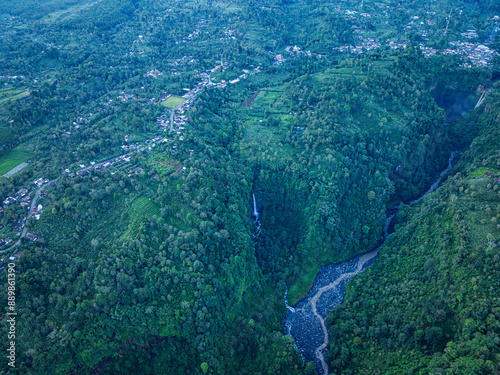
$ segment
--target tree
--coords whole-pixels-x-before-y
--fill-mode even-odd
[[[208,371],[208,367],[209,369],[208,363],[204,362],[200,365],[200,366],[204,374],[206,374]]]

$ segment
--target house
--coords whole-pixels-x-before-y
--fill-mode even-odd
[[[12,197],[8,197],[4,199],[3,204],[4,206],[8,206],[12,204],[15,200],[16,199]]]
[[[38,241],[40,239],[40,235],[35,234],[31,233],[27,233],[26,236],[26,238],[34,242]],[[18,254],[20,253],[16,254],[16,257]],[[22,253],[21,254],[22,256]]]
[[[28,189],[22,188],[24,189],[20,189],[17,193],[16,191],[16,195],[20,197],[24,197],[27,193],[28,195]]]
[[[37,180],[33,183],[38,187],[41,187],[42,186],[44,182],[43,178],[41,178]]]

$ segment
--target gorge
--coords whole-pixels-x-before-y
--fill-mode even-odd
[[[313,286],[306,296],[294,307],[288,306],[287,291],[285,295],[285,302],[287,309],[287,316],[281,321],[286,334],[291,335],[295,342],[297,349],[305,360],[314,362],[317,374],[328,375],[328,365],[326,361],[326,350],[329,343],[329,336],[326,324],[326,317],[334,308],[343,302],[346,292],[345,287],[347,282],[353,277],[368,268],[375,260],[382,245],[389,234],[392,220],[399,209],[399,205],[394,208],[388,210],[382,239],[373,250],[344,262],[323,266],[316,277]],[[442,180],[455,163],[459,154],[454,150],[450,156],[447,167],[433,178],[433,182],[427,191],[420,196],[406,203],[414,204],[436,190]]]

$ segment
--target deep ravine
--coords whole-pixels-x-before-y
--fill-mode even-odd
[[[322,266],[309,293],[294,307],[288,305],[287,292],[285,294],[285,302],[287,309],[287,314],[282,323],[286,334],[293,337],[296,348],[305,360],[314,362],[317,374],[328,375],[327,350],[329,342],[329,335],[326,323],[327,316],[334,308],[343,302],[345,295],[345,285],[351,278],[368,268],[375,260],[381,247],[388,235],[391,222],[400,207],[396,206],[386,212],[387,216],[382,239],[373,250],[344,262]],[[453,151],[449,159],[447,168],[436,175],[428,191],[405,204],[412,204],[417,202],[428,194],[436,190],[443,178],[455,163],[458,153]]]

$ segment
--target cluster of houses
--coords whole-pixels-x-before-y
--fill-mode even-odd
[[[235,32],[235,30],[230,30],[228,27],[224,32],[224,33],[226,37],[226,39],[234,39],[232,40],[236,39]]]
[[[29,194],[29,190],[24,188],[22,189],[21,189],[12,196],[6,197],[3,202],[3,206],[2,209],[3,211],[3,207],[9,206],[13,204],[15,202],[28,202],[29,204],[30,199]]]
[[[1,239],[0,240],[0,247],[4,246],[5,245],[9,245],[13,240],[12,238],[8,237],[7,238]]]
[[[5,198],[2,203],[4,204],[0,208],[0,212],[2,212],[4,207],[10,206],[16,202],[23,203],[23,202],[28,204],[21,204],[21,206],[29,205],[30,199],[29,192],[37,189],[45,184],[50,181],[45,178],[40,178],[33,183],[29,188],[23,188],[18,191],[14,194]]]
[[[75,122],[74,120],[72,124],[74,130],[77,131],[82,127],[82,125],[86,124],[90,122],[89,118],[82,116],[78,116]],[[62,135],[65,136],[70,136],[74,134],[71,130],[67,130],[63,129],[63,131]],[[49,136],[56,139],[57,137],[58,136],[54,133]],[[93,113],[89,113],[87,114],[89,117],[93,115]]]
[[[160,76],[164,74],[165,73],[156,69],[154,70],[150,70],[149,72],[145,73],[144,72],[144,77],[148,77],[148,76],[153,78],[156,79]]]
[[[405,49],[407,45],[407,43],[402,41],[394,42],[396,41],[389,41],[389,45],[390,49],[397,49],[401,48]]]
[[[234,84],[248,77],[251,71],[247,69],[243,69],[242,73],[236,78],[227,82],[225,80],[221,80],[217,83],[212,81],[211,74],[220,71],[222,72],[229,68],[229,62],[222,62],[213,68],[196,74],[195,78],[201,78],[201,80],[193,89],[184,88],[185,93],[182,97],[186,100],[174,109],[169,109],[163,114],[156,118],[157,123],[163,131],[175,130],[178,135],[180,135],[179,140],[183,141],[185,136],[181,135],[187,125],[188,119],[185,113],[189,111],[194,106],[197,96],[202,92],[204,88],[225,88],[229,82],[229,84]],[[160,97],[160,102],[168,99],[171,95],[165,93]],[[172,147],[172,152],[176,152],[178,149],[176,143]],[[260,67],[259,67],[253,69],[254,74],[260,72]]]
[[[37,207],[34,207],[31,215],[33,218],[34,216],[36,220],[39,220],[40,218],[40,216],[43,210],[43,206],[40,204],[38,204]]]
[[[196,63],[197,60],[195,59],[191,56],[184,56],[168,64],[174,67],[180,66],[186,64],[191,64]],[[171,69],[174,70],[176,69]]]
[[[73,122],[73,125],[75,130],[79,130],[81,126],[81,124],[86,124],[90,122],[91,121],[87,118],[82,116],[78,116],[80,117],[77,117],[76,121]],[[90,116],[93,114],[89,113]]]
[[[145,41],[143,35],[139,35],[137,39],[133,41],[133,44],[143,44]]]
[[[71,177],[79,176],[83,176],[89,173],[93,169],[103,171],[113,166],[118,166],[125,163],[130,162],[130,159],[133,152],[108,160],[104,162],[100,163],[91,162],[89,167],[82,164],[79,165],[80,169],[76,171],[76,174],[70,171],[70,169],[65,169],[60,173],[65,174]],[[123,146],[125,150],[129,150],[134,149],[138,151],[141,151],[145,149],[144,147],[137,143],[129,146]]]
[[[364,52],[374,50],[380,48],[381,44],[378,39],[369,38],[365,38],[359,35],[359,39],[363,41],[361,45],[354,46],[348,45],[341,46],[332,48],[340,52],[347,52],[353,54],[360,54]],[[399,48],[399,44],[394,44],[390,47],[393,49]]]
[[[277,54],[274,56],[274,60],[273,64],[278,66],[283,64],[285,61],[285,60],[282,54]]]
[[[465,32],[461,33],[461,36],[466,39],[474,39],[478,37],[478,35],[476,31],[474,30],[468,30]]]
[[[493,57],[500,55],[496,51],[483,44],[457,41],[449,42],[452,47],[443,50],[427,47],[422,44],[419,46],[425,58],[430,58],[440,53],[447,55],[458,55],[466,57],[469,60],[465,62],[460,66],[467,67],[490,67],[493,65],[489,62]]]
[[[136,94],[131,93],[127,93],[120,89],[119,94],[121,94],[117,96],[117,99],[121,100],[123,102],[127,102],[131,100],[137,100],[138,98]]]
[[[25,76],[23,75],[18,76],[16,75],[17,76],[4,75],[0,75],[0,79],[7,79],[12,80],[21,79],[25,79]]]
[[[429,58],[433,57],[440,53],[446,55],[461,55],[468,59],[461,65],[464,67],[492,67],[490,60],[499,55],[499,53],[484,44],[458,41],[452,41],[449,48],[441,50],[427,46],[420,42],[420,48],[424,57]],[[375,50],[382,46],[378,39],[358,37],[364,42],[358,46],[346,45],[332,48],[334,50],[345,53],[360,54],[366,51]],[[391,49],[406,48],[407,43],[403,41],[396,41],[387,40],[388,45]],[[468,30],[460,35],[467,39],[473,39],[478,37],[476,30]],[[284,61],[281,55],[276,55],[275,60],[275,65],[281,65]],[[428,40],[425,32],[421,33],[424,40]],[[291,47],[287,47],[286,52],[292,51]],[[412,19],[418,19],[418,16],[413,16]]]
[[[197,29],[194,31],[186,37],[181,40],[178,40],[174,43],[178,44],[183,43],[187,43],[198,37],[200,35],[200,31],[201,30]]]
[[[20,207],[26,207],[28,210],[31,204],[30,191],[36,190],[50,181],[46,178],[40,178],[32,183],[28,188],[23,188],[19,190],[11,196],[9,196],[4,199],[0,208],[0,213],[7,207],[18,203]],[[23,230],[27,220],[27,216],[22,219],[14,223],[14,234],[17,236],[21,235],[22,230]],[[40,204],[32,209],[31,216],[38,220],[43,210],[43,206]],[[9,237],[0,240],[0,247],[10,244],[13,240]],[[26,237],[30,240],[35,241],[39,239],[38,235],[28,233]],[[0,225],[0,230],[3,229]]]
[[[12,262],[23,255],[23,252],[19,252],[9,257],[8,260]],[[4,262],[5,259],[4,258],[0,258],[0,262]],[[2,246],[2,240],[0,240],[0,246]],[[25,236],[28,237],[28,234],[31,234],[29,233]],[[38,235],[34,235],[32,236],[36,236]],[[34,240],[32,241],[37,241],[35,240]]]
[[[177,134],[181,133],[184,130],[187,123],[187,116],[183,114],[176,114],[174,116],[174,125],[177,131]],[[179,111],[180,113],[184,113],[184,111],[183,109],[179,109]],[[182,138],[181,140],[185,139],[182,137],[181,137]]]
[[[349,20],[354,20],[358,14],[363,17],[366,18],[371,18],[371,16],[369,13],[365,13],[363,12],[359,13],[358,11],[349,10],[345,10],[346,19]]]
[[[302,51],[301,48],[295,45],[296,46],[287,46],[285,49],[286,53],[287,51],[289,55],[302,55],[311,56],[315,55],[319,57],[319,58],[323,57],[323,56],[319,54],[315,54],[308,50],[306,51]]]

